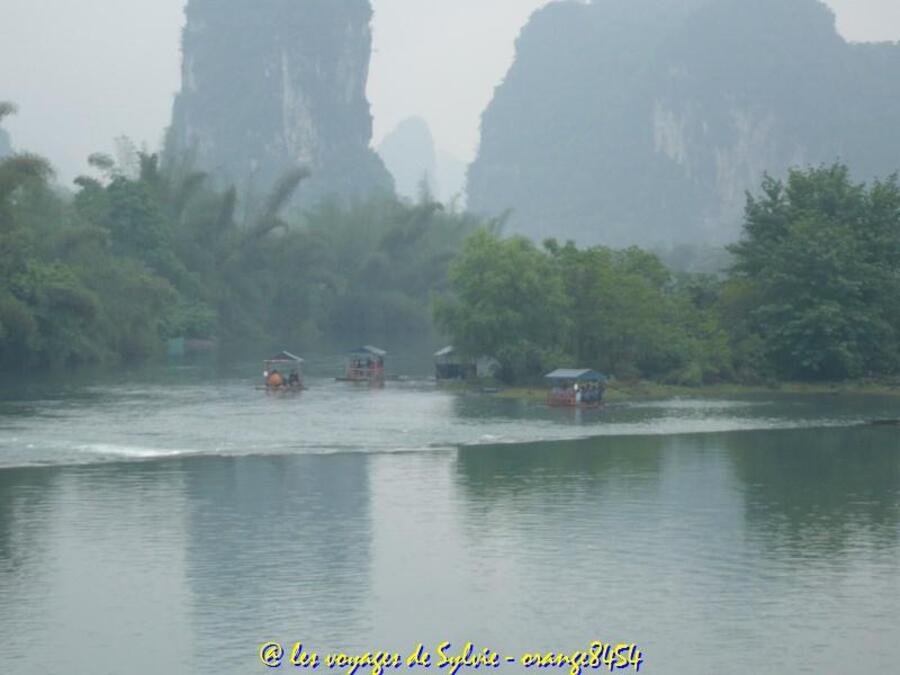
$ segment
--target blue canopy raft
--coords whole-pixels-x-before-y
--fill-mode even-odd
[[[298,393],[305,389],[303,378],[303,370],[304,359],[289,352],[283,351],[263,361],[263,385],[257,388],[264,390],[270,394]]]
[[[377,386],[383,386],[385,379],[385,366],[384,362],[387,352],[377,347],[368,345],[349,351],[347,355],[344,376],[335,378],[337,381],[346,382],[371,384]]]
[[[545,378],[550,385],[547,400],[547,404],[554,407],[571,407],[588,408],[601,407],[603,400],[606,377],[597,371],[589,369],[558,369],[546,375]]]

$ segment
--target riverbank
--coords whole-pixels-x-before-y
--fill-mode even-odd
[[[824,395],[871,395],[900,397],[900,380],[862,380],[836,383],[820,383],[786,382],[770,385],[717,384],[694,387],[662,384],[648,381],[626,382],[615,382],[607,385],[604,400],[608,402],[678,398],[710,398],[734,396],[769,394]],[[507,387],[495,391],[488,389],[483,390],[498,398],[520,400],[528,402],[544,402],[548,393],[545,387],[531,386],[527,387]]]

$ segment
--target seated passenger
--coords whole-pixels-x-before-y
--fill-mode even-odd
[[[271,372],[268,377],[266,382],[267,386],[274,388],[280,387],[284,385],[284,379],[277,369]]]

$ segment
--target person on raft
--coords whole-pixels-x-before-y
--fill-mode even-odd
[[[268,375],[266,383],[268,387],[273,388],[278,388],[284,386],[285,382],[283,377],[277,369],[274,370]]]

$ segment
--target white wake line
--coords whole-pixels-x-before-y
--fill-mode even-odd
[[[865,419],[789,421],[765,420],[721,420],[716,423],[706,419],[700,425],[692,420],[679,420],[680,424],[671,424],[672,420],[657,420],[651,424],[601,424],[585,428],[578,432],[523,437],[501,434],[483,434],[479,438],[470,440],[441,441],[405,446],[310,445],[291,448],[277,447],[272,448],[254,447],[245,450],[182,448],[165,448],[109,443],[88,443],[75,446],[71,449],[84,455],[83,459],[74,460],[26,462],[0,466],[0,470],[33,467],[54,467],[99,465],[127,461],[157,461],[181,458],[230,458],[352,455],[388,455],[450,451],[460,448],[474,448],[502,445],[532,445],[557,442],[611,439],[618,437],[634,437],[683,436],[749,432],[847,428],[865,425]]]
[[[866,420],[811,420],[803,422],[787,422],[772,424],[770,419],[766,424],[749,423],[742,425],[725,424],[713,428],[706,422],[703,429],[687,424],[684,428],[670,427],[663,428],[639,424],[615,424],[593,427],[589,433],[565,435],[543,438],[522,439],[500,436],[480,439],[474,442],[458,443],[462,447],[482,447],[494,445],[520,444],[525,445],[548,443],[559,441],[572,441],[610,439],[627,437],[690,436],[712,435],[726,433],[744,433],[748,432],[851,428],[866,425]],[[597,433],[602,428],[603,432]]]
[[[131,457],[138,459],[186,456],[287,456],[301,454],[366,454],[419,452],[458,447],[478,447],[502,444],[526,444],[622,437],[700,435],[736,432],[771,431],[802,429],[855,427],[863,424],[864,420],[815,420],[784,422],[769,419],[735,424],[733,420],[723,420],[711,424],[708,419],[699,424],[691,420],[679,420],[680,424],[641,423],[630,424],[618,423],[588,427],[579,432],[530,436],[484,434],[475,440],[449,439],[407,446],[386,445],[370,446],[342,444],[316,444],[274,448],[255,447],[242,451],[232,451],[219,448],[208,450],[189,448],[153,448],[141,446],[124,446],[100,443],[79,446],[79,450],[104,455]]]

